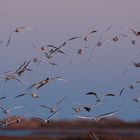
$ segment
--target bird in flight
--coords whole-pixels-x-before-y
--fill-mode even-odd
[[[35,91],[42,87],[43,86],[47,84],[51,81],[56,79],[59,80],[66,82],[68,82],[68,81],[64,79],[59,76],[57,77],[48,77],[45,79],[40,81],[33,84],[29,87],[27,88],[29,89],[33,89],[31,88],[35,87]]]
[[[35,92],[34,92],[30,94],[28,93],[22,93],[14,97],[14,99],[16,99],[26,95],[30,95],[34,98],[38,98],[39,97],[37,93]]]
[[[50,123],[50,119],[57,115],[63,111],[63,108],[62,108],[58,110],[49,116],[45,119],[42,118],[37,116],[32,116],[32,117],[41,121],[42,121],[47,124]]]
[[[129,64],[128,66],[124,71],[122,75],[123,76],[126,74],[130,66],[132,66],[136,68],[140,68],[140,62],[134,62],[133,60],[132,64]]]
[[[25,106],[17,106],[10,108],[6,108],[0,105],[1,110],[2,108],[2,113],[8,114],[13,110],[23,108]]]
[[[12,37],[14,33],[19,33],[25,30],[31,30],[32,28],[31,27],[27,27],[23,26],[24,27],[19,27],[15,29],[15,30],[11,32],[10,36],[7,42],[6,47],[8,47]]]
[[[102,40],[102,39],[105,35],[111,28],[111,26],[109,26],[105,31],[99,38],[99,39],[95,45],[95,46],[96,47],[92,48],[91,53],[88,59],[88,62],[90,60],[93,54],[93,53],[97,47],[100,47],[105,43],[111,40],[110,38],[108,39]]]
[[[67,96],[64,97],[55,104],[54,106],[50,107],[49,107],[45,105],[39,105],[42,107],[49,109],[51,113],[58,111],[57,110],[57,106],[67,98]]]
[[[102,102],[105,96],[113,96],[111,97],[115,96],[115,94],[109,93],[106,94],[100,97],[96,94],[98,93],[93,92],[89,92],[85,94],[88,95],[94,95],[96,98],[97,103],[98,102]]]
[[[100,115],[95,117],[91,116],[87,116],[75,115],[73,113],[73,116],[83,119],[85,119],[94,120],[98,122],[101,118],[104,118],[109,117],[113,115],[114,115],[120,111],[121,110],[116,110],[114,111]]]

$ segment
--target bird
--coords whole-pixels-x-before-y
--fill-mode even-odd
[[[124,87],[123,87],[120,92],[119,95],[120,96],[121,96],[125,89]]]
[[[106,94],[100,97],[96,94],[98,93],[93,92],[89,92],[85,94],[88,95],[94,95],[96,98],[97,103],[98,102],[102,102],[105,96],[117,96],[115,94],[109,93]]]
[[[130,100],[137,102],[140,102],[140,96],[137,97]]]
[[[24,114],[19,117],[18,117],[12,121],[16,123],[21,123],[21,120],[25,118],[25,116],[29,116],[30,115],[31,117],[31,112],[34,110],[32,110],[29,112]]]
[[[78,113],[82,111],[82,107],[80,106],[75,106],[71,108],[73,109],[73,110]]]
[[[92,34],[97,32],[97,30],[93,30],[89,32],[89,34],[88,32],[86,36],[84,36],[84,40],[87,42],[89,39],[89,38],[91,35]]]
[[[128,34],[119,34],[121,35],[117,35],[112,38],[113,43],[114,42],[116,42],[121,38],[130,38],[130,35]]]
[[[82,36],[75,36],[67,40],[69,41],[76,40],[74,39],[82,38]]]
[[[48,49],[47,45],[44,46],[44,45],[40,47],[35,46],[37,45],[32,45],[34,48],[41,52],[47,51]]]
[[[78,114],[81,110],[82,112],[82,108],[86,110],[88,112],[90,112],[92,108],[94,108],[102,103],[102,102],[99,103],[98,101],[97,103],[91,106],[79,103],[76,103],[77,106],[72,108],[76,111],[74,112],[78,112]]]
[[[83,49],[81,47],[79,50],[78,48],[77,54],[80,54],[81,55],[83,51]]]
[[[25,106],[17,106],[10,108],[6,108],[0,105],[1,110],[2,108],[2,113],[7,114],[8,114],[13,110],[23,108]]]
[[[64,42],[59,46],[58,47],[50,44],[46,46],[49,48],[51,48],[48,52],[44,51],[43,52],[45,56],[49,59],[51,59],[53,57],[55,57],[53,56],[57,53],[60,53],[64,55],[68,55],[63,51],[60,49],[65,46],[67,43],[67,41]]]
[[[8,97],[4,96],[1,96],[3,97],[0,97],[0,100],[2,100]]]
[[[136,30],[122,25],[120,25],[120,27],[125,28],[125,29],[130,31],[131,33],[132,34],[136,36],[140,36],[140,31],[136,31]]]
[[[87,116],[75,115],[73,113],[73,116],[84,119],[95,120],[97,122],[102,118],[110,117],[110,116],[114,115],[120,111],[121,110],[116,110],[114,111],[100,115],[95,117],[91,116]]]
[[[81,38],[85,41],[87,42],[89,39],[89,38],[91,35],[92,34],[97,32],[97,30],[93,30],[89,32],[84,36],[75,36],[67,40],[70,41]]]
[[[49,116],[45,119],[42,118],[37,116],[31,116],[34,118],[44,122],[46,124],[50,123],[50,119],[57,115],[64,110],[62,109],[64,108],[61,108]]]
[[[31,30],[32,28],[31,27],[27,27],[23,26],[24,27],[19,27],[15,29],[15,30],[11,32],[10,36],[7,42],[6,47],[8,47],[12,37],[14,33],[19,33],[25,30]]]
[[[0,81],[1,80],[3,80],[4,79],[6,84],[7,81],[14,80],[15,80],[24,84],[25,85],[27,85],[27,83],[21,79],[19,79],[15,73],[16,72],[10,71],[9,71],[1,75]]]
[[[49,64],[55,66],[59,64],[52,62],[47,59],[45,58],[47,57],[43,57],[39,58],[35,57],[34,58],[33,57],[31,61],[38,64],[37,65],[41,64],[39,63],[41,62],[45,62]]]
[[[39,97],[36,92],[34,92],[30,94],[28,93],[22,93],[14,97],[14,99],[16,99],[23,96],[28,95],[30,95],[34,98],[38,98]]]
[[[30,114],[31,113],[27,113],[23,115],[15,119],[14,120],[14,116],[10,116],[5,122],[0,122],[0,128],[7,128],[8,126],[9,125],[15,123],[20,123],[23,118],[24,120],[25,116],[26,116]]]
[[[89,134],[92,139],[93,137],[93,140],[96,139],[94,140],[99,140],[99,139],[92,130],[91,132],[90,130]]]
[[[110,30],[112,26],[109,26],[99,38],[99,39],[95,45],[96,46],[92,48],[91,53],[89,56],[88,61],[90,61],[93,54],[93,53],[97,47],[100,47],[105,43],[111,40],[110,38],[108,39],[102,40],[103,36],[104,38],[105,33],[109,31]]]
[[[48,77],[45,79],[40,81],[33,84],[27,88],[28,90],[33,88],[34,87],[35,87],[35,91],[42,87],[43,86],[47,84],[51,81],[56,79],[59,80],[66,82],[68,82],[68,81],[62,78],[60,77],[62,76],[57,76],[59,77]]]
[[[23,63],[14,73],[14,75],[16,75],[20,76],[27,70],[28,71],[32,71],[32,70],[28,68],[28,67],[31,62],[31,60],[27,62],[25,60]]]
[[[67,98],[67,96],[64,97],[55,104],[54,106],[50,107],[49,107],[45,105],[39,105],[42,107],[49,109],[51,113],[58,111],[57,110],[57,106]]]
[[[131,101],[133,101],[137,103],[139,103],[140,101],[140,96],[137,97],[129,99],[126,100],[119,105],[119,107]]]
[[[130,66],[132,66],[136,68],[140,68],[140,62],[135,62],[133,61],[132,63],[128,65],[128,66],[124,71],[122,75],[123,76],[126,74]]]
[[[10,121],[10,119],[14,118],[12,116],[10,117],[4,122],[0,122],[0,128],[5,129],[9,126],[7,125],[13,124],[11,123],[15,123],[15,121]]]

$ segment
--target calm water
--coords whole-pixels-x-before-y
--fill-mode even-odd
[[[15,136],[19,137],[26,136],[34,136],[43,137],[41,136],[46,137],[46,136],[51,137],[57,137],[72,136],[76,136],[88,134],[88,131],[89,133],[90,129],[74,129],[62,130],[64,129],[58,130],[52,130],[54,131],[50,130],[12,130],[8,129],[10,130],[0,130],[0,136]],[[136,136],[140,136],[140,130],[136,129],[135,130],[117,129],[115,131],[115,128],[112,132],[112,129],[104,129],[103,132],[106,135],[116,135],[121,136],[128,135],[126,136],[131,135]]]

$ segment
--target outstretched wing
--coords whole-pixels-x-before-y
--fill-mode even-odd
[[[11,40],[12,36],[14,32],[14,30],[10,35],[10,36],[6,45],[7,48]]]

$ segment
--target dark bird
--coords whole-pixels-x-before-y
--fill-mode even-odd
[[[123,92],[125,89],[126,88],[122,88],[119,94],[119,96],[121,96]]]
[[[73,37],[67,40],[69,41],[76,40],[74,39],[82,38],[82,36],[77,36]]]

